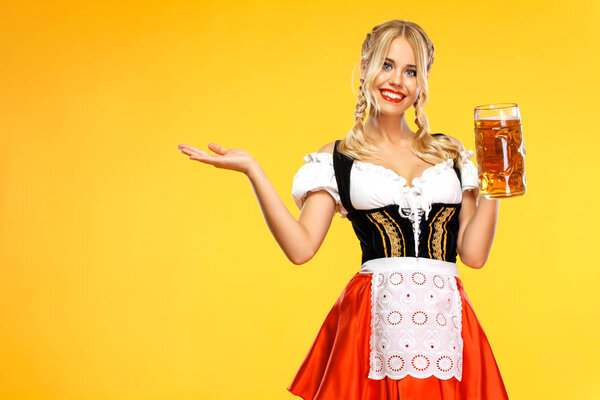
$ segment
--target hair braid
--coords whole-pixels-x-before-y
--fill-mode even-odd
[[[429,133],[429,123],[428,118],[424,110],[425,106],[427,103],[427,96],[426,91],[420,92],[414,105],[415,113],[415,118],[414,122],[419,128],[415,136],[417,140],[421,139],[425,135]]]
[[[365,93],[364,84],[364,79],[362,78],[360,79],[359,94],[356,107],[354,115],[356,122],[360,122],[361,124],[365,117],[366,113],[367,102]]]
[[[366,92],[365,78],[360,78],[359,93],[354,114],[355,121],[349,133],[341,143],[338,149],[341,152],[353,158],[367,158],[373,155],[377,151],[377,147],[368,142],[365,137],[365,128],[363,122],[369,106],[369,101]],[[353,149],[349,152],[347,150],[349,149]]]

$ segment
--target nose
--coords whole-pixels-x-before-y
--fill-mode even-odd
[[[396,69],[390,79],[390,83],[395,86],[400,87],[402,86],[403,80],[403,75],[402,70],[398,68],[399,69]]]

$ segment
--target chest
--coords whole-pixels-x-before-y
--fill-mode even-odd
[[[374,170],[386,171],[391,175],[401,177],[405,180],[407,186],[412,186],[412,182],[415,178],[420,177],[429,169],[436,166],[414,157],[411,158],[407,157],[395,157],[396,161],[390,165],[381,165],[376,162],[372,162],[368,160],[359,161],[355,160],[353,162],[354,165],[358,165],[358,168],[363,170],[370,167]],[[404,174],[397,173],[397,171],[414,171]]]
[[[426,168],[420,176],[413,178],[411,182],[390,169],[379,165],[362,162],[354,162],[351,168],[349,186],[350,200],[354,208],[362,210],[377,208],[393,204],[414,211],[419,209],[424,210],[430,209],[433,203],[462,203],[462,197],[461,184],[453,168],[451,159]]]

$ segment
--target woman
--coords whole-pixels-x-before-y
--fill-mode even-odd
[[[184,144],[178,147],[193,160],[245,173],[251,181],[269,228],[288,258],[295,264],[303,264],[313,257],[321,245],[336,211],[351,221],[363,251],[361,269],[349,282],[329,313],[288,390],[305,399],[508,399],[507,393],[491,348],[466,294],[455,263],[457,254],[465,265],[477,269],[483,267],[489,255],[497,221],[499,201],[479,197],[479,183],[476,169],[462,143],[449,135],[431,134],[424,109],[428,98],[427,78],[434,59],[434,46],[422,28],[412,22],[393,20],[375,26],[363,41],[360,64],[360,86],[354,126],[344,138],[327,144],[304,157],[305,163],[294,177],[292,196],[301,213],[297,221],[287,210],[257,162],[246,151],[209,144],[216,156]],[[413,132],[406,122],[405,113],[411,105],[415,108],[417,132]],[[367,108],[370,115],[363,125]]]

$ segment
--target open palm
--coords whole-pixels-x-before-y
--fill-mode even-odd
[[[179,144],[178,147],[181,151],[183,153],[190,156],[189,159],[199,161],[208,164],[210,164],[218,168],[228,169],[238,171],[247,174],[254,159],[248,152],[240,149],[230,148],[226,148],[214,143],[209,143],[208,148],[218,154],[210,154],[207,152],[186,144]]]

